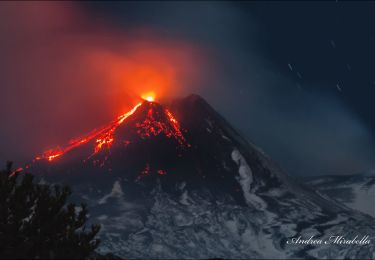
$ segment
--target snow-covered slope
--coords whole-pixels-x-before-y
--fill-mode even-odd
[[[98,205],[101,195],[96,201],[93,193],[87,201],[91,206],[91,213],[93,222],[100,222],[104,228],[101,233],[102,243],[100,249],[101,254],[111,252],[125,258],[212,258],[216,257],[227,258],[253,258],[280,259],[321,257],[344,259],[342,258],[372,259],[374,250],[373,245],[367,246],[324,245],[320,246],[287,245],[285,239],[301,235],[307,238],[313,235],[328,240],[330,235],[342,234],[351,238],[359,234],[369,234],[374,237],[373,220],[365,217],[339,213],[335,215],[326,214],[319,208],[312,204],[308,209],[297,200],[290,200],[284,199],[283,207],[275,208],[268,207],[261,210],[247,206],[241,206],[225,199],[211,200],[207,193],[191,192],[181,184],[181,195],[176,196],[164,191],[158,186],[149,193],[149,199],[141,200],[128,199],[125,193],[119,197],[114,196],[103,204]]]
[[[87,202],[90,212],[90,221],[102,224],[100,253],[110,252],[124,258],[264,258],[268,259],[291,258],[374,258],[374,243],[366,246],[328,245],[293,245],[286,242],[299,235],[307,239],[311,236],[327,240],[331,235],[342,235],[352,239],[356,235],[369,235],[371,240],[375,237],[374,218],[343,206],[332,200],[326,199],[289,176],[258,148],[245,140],[211,107],[200,96],[192,95],[187,98],[175,101],[166,109],[160,104],[145,102],[111,133],[113,145],[87,158],[87,151],[93,150],[89,142],[62,155],[55,161],[40,160],[30,166],[30,171],[51,182],[63,182],[73,187],[73,200]]]
[[[372,171],[372,173],[366,173],[347,176],[320,176],[312,178],[307,179],[306,182],[307,184],[312,186],[318,191],[322,194],[331,198],[345,205],[350,208],[360,211],[375,217],[375,175]]]

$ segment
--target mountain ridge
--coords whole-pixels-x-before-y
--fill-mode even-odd
[[[332,234],[355,234],[368,232],[375,235],[375,230],[368,227],[375,221],[372,217],[353,210],[323,196],[288,175],[256,146],[242,138],[232,126],[202,98],[194,94],[183,99],[176,100],[167,107],[152,102],[144,103],[122,121],[110,134],[110,145],[104,144],[100,150],[92,155],[97,139],[82,144],[88,149],[73,149],[51,161],[47,159],[35,161],[28,169],[39,177],[51,182],[66,183],[73,187],[74,200],[82,200],[89,205],[91,220],[103,224],[103,229],[100,234],[103,242],[100,249],[102,253],[110,252],[125,258],[275,258],[318,257],[323,255],[330,258],[358,256],[370,259],[375,250],[373,245],[361,248],[298,245],[288,246],[285,242],[293,236],[311,234],[327,239]]]

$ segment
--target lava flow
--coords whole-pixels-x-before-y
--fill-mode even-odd
[[[179,123],[177,121],[173,116],[168,110],[164,108],[162,112],[156,109],[151,105],[147,112],[147,116],[144,121],[140,123],[136,123],[136,127],[139,128],[137,132],[140,137],[144,139],[152,136],[156,136],[162,133],[169,138],[175,138],[180,145],[189,147],[190,146],[186,141],[180,129]]]
[[[116,130],[129,116],[133,115],[144,102],[149,102],[149,106],[147,114],[143,122],[136,122],[137,134],[143,139],[162,134],[169,138],[174,138],[181,146],[190,147],[190,146],[186,141],[183,135],[178,122],[168,110],[152,102],[155,99],[153,94],[148,93],[148,95],[144,97],[144,101],[139,103],[126,113],[120,116],[112,122],[109,125],[98,130],[95,130],[81,138],[72,140],[64,147],[59,147],[46,151],[41,155],[36,157],[35,160],[43,160],[52,161],[73,149],[91,141],[95,141],[93,152],[91,156],[96,154],[105,148],[109,149],[111,147],[115,140],[114,134]],[[153,108],[158,106],[158,109]]]

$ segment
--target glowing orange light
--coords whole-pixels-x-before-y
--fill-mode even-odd
[[[164,134],[167,138],[173,138],[178,141],[179,144],[184,147],[190,147],[190,146],[185,139],[181,131],[179,123],[167,109],[162,109],[165,110],[161,112],[156,110],[154,104],[151,105],[147,113],[147,116],[143,122],[137,122],[136,127],[138,128],[137,132],[141,138],[145,139],[152,136],[156,136],[160,134]]]
[[[20,168],[18,168],[10,173],[9,177],[12,177],[18,173],[23,171],[24,170],[21,166]]]
[[[114,136],[116,130],[127,118],[135,113],[135,111],[145,102],[140,102],[134,106],[131,110],[121,115],[107,126],[98,130],[93,131],[87,135],[81,138],[72,140],[64,147],[57,147],[47,151],[34,159],[37,160],[46,160],[50,162],[60,157],[67,152],[83,144],[93,141],[94,143],[94,149],[93,153],[89,158],[101,151],[105,148],[109,150],[115,141]],[[165,108],[157,109],[159,105],[155,103],[150,103],[146,118],[142,121],[136,123],[137,131],[138,135],[143,139],[162,134],[169,138],[173,138],[183,147],[191,147],[184,137],[181,130],[179,123],[169,110]],[[151,102],[155,99],[153,94],[148,93],[146,97],[142,96],[143,99]],[[158,175],[165,175],[164,171],[160,171]],[[126,147],[131,141],[124,141]],[[148,172],[147,167],[145,172]]]
[[[153,92],[148,92],[144,94],[141,96],[141,98],[150,102],[156,101],[155,100],[155,93]]]
[[[126,113],[118,117],[117,125],[120,125],[122,122],[136,111],[138,107],[142,105],[142,103],[138,103],[134,108],[133,106],[133,109]]]
[[[134,106],[131,110],[124,114],[120,116],[108,126],[103,128],[99,130],[95,130],[90,133],[86,136],[80,139],[75,139],[71,140],[67,146],[63,148],[58,147],[45,152],[41,155],[36,157],[35,160],[45,160],[52,161],[69,151],[83,144],[87,143],[92,140],[95,140],[94,154],[98,153],[101,150],[105,147],[110,148],[114,140],[113,135],[114,132],[117,127],[122,124],[124,120],[133,114],[142,103],[138,103],[138,104]]]

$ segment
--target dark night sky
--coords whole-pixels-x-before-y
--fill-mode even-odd
[[[328,174],[350,174],[375,168],[375,120],[372,114],[375,89],[375,3],[367,2],[358,3],[354,2],[338,2],[263,2],[100,2],[65,5],[64,10],[75,9],[74,16],[63,16],[63,26],[48,28],[48,32],[60,35],[46,40],[52,46],[67,35],[76,37],[71,47],[89,48],[93,45],[116,52],[120,44],[112,42],[125,42],[122,37],[138,30],[150,33],[159,40],[157,44],[168,49],[182,43],[200,50],[202,61],[199,66],[200,79],[189,82],[181,79],[182,89],[175,92],[181,96],[195,91],[203,96],[250,140],[261,148],[292,174],[299,175]],[[7,94],[2,96],[1,116],[8,120],[8,125],[24,111],[31,117],[39,111],[26,109],[13,109],[7,104],[16,102],[15,96],[22,95],[22,88],[12,87],[12,77],[0,73],[1,91]],[[25,154],[17,149],[5,150],[22,141],[21,150],[31,152],[42,148],[34,143],[25,142],[19,137],[23,131],[7,126],[0,130],[1,147],[0,160],[10,157],[25,158]],[[18,39],[12,31],[20,28],[26,32],[25,25],[9,19],[11,26],[4,22],[0,29],[4,37],[24,50],[29,43]],[[83,126],[74,127],[78,123],[65,114],[62,123],[68,124],[78,132],[104,122],[109,116],[109,112]],[[39,132],[52,137],[60,125],[49,125],[43,129],[39,124],[15,122],[17,126],[26,126],[34,129],[35,141]],[[0,48],[5,53],[18,52],[4,43]],[[75,35],[96,35],[82,43]],[[58,139],[48,138],[42,141],[44,146],[51,140],[58,142],[68,137],[63,135]],[[63,108],[70,104],[62,97],[57,103]],[[42,45],[45,37],[43,28],[38,38]],[[44,80],[40,78],[37,92],[43,89]],[[55,54],[66,47],[53,49]],[[46,101],[44,108],[55,104]],[[34,96],[33,100],[40,101],[41,96]],[[83,113],[76,121],[85,117],[85,109]],[[8,67],[8,63],[2,62],[0,66]],[[65,135],[78,134],[72,130]],[[28,39],[37,38],[34,32]],[[41,121],[50,119],[46,114]],[[0,10],[7,8],[0,3]],[[36,147],[29,150],[26,146]],[[90,103],[87,107],[95,107]]]

